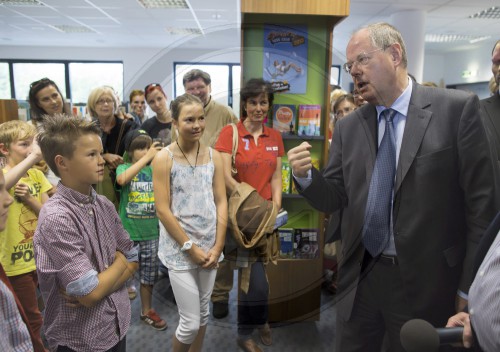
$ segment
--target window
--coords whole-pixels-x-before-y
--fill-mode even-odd
[[[122,99],[123,97],[123,62],[108,62],[68,61],[64,60],[52,61],[38,61],[12,59],[12,60],[0,60],[0,99],[9,99],[14,98],[18,100],[28,100],[28,96],[31,83],[40,79],[46,77],[52,80],[56,83],[64,97],[72,102],[72,104],[86,104],[90,91],[97,86],[106,85],[112,86]],[[15,91],[10,91],[13,85]],[[9,70],[10,64],[12,68],[12,72]]]
[[[123,63],[81,63],[73,62],[69,64],[69,79],[71,92],[72,104],[86,104],[90,93],[94,88],[105,85],[110,86],[118,93],[119,97],[123,100]]]
[[[333,85],[340,85],[340,76],[341,72],[340,67],[339,65],[333,65],[331,66],[330,79],[330,84]]]
[[[176,97],[185,93],[183,85],[183,78],[184,74],[193,69],[199,69],[208,73],[211,78],[211,97],[222,104],[232,107],[236,115],[239,116],[239,98],[240,76],[240,66],[233,64],[210,63],[204,64],[178,63],[174,63],[174,73],[175,77],[174,86],[174,96]]]
[[[6,62],[0,62],[0,99],[11,99],[10,74],[9,69],[9,64]]]
[[[64,63],[40,63],[25,62],[21,63],[13,63],[13,70],[15,93],[15,98],[19,100],[28,100],[30,85],[33,82],[46,77],[51,79],[56,83],[63,94],[66,92],[65,75],[65,70]]]

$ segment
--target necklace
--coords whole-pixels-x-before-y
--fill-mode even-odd
[[[195,169],[197,165],[197,161],[199,153],[200,147],[200,143],[198,140],[198,146],[196,155],[195,162],[194,166],[191,164],[186,155],[180,146],[177,140],[176,143],[179,149],[186,160],[191,168],[192,168],[194,174]]]

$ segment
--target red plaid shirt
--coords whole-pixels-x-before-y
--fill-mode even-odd
[[[108,350],[124,338],[129,327],[131,314],[129,298],[125,286],[101,300],[96,306],[89,308],[82,306],[75,308],[66,306],[66,302],[58,290],[77,292],[82,296],[87,295],[97,286],[97,275],[113,263],[116,250],[122,251],[130,261],[137,254],[129,235],[124,229],[112,203],[103,196],[97,195],[93,189],[90,197],[70,189],[59,183],[56,194],[45,203],[40,213],[34,239],[35,257],[41,291],[46,304],[44,322],[45,334],[51,350],[61,346],[66,346],[74,350],[94,352]]]

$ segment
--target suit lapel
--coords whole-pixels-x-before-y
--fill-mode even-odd
[[[396,174],[395,189],[394,187],[395,193],[397,193],[404,179],[416,156],[423,139],[424,135],[432,116],[432,112],[426,109],[431,104],[429,103],[421,102],[418,85],[414,85],[414,89],[410,103],[406,119],[406,123],[402,142]]]

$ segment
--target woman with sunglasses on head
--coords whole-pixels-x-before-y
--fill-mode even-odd
[[[116,111],[118,108],[114,90],[110,87],[106,86],[101,86],[92,90],[88,98],[87,107],[89,113],[92,119],[96,121],[101,130],[101,136],[103,148],[103,157],[106,163],[104,168],[106,168],[104,178],[102,182],[96,186],[96,191],[100,194],[104,195],[118,207],[119,199],[114,188],[116,175],[115,171],[118,166],[123,163],[123,155],[125,151],[124,138],[128,132],[138,127],[132,120],[125,119],[121,119],[116,116]]]
[[[174,140],[175,134],[172,133],[172,119],[171,112],[167,105],[167,97],[160,84],[156,83],[151,83],[145,87],[144,92],[146,102],[156,115],[148,119],[141,125],[141,129],[146,131],[154,141],[159,141],[162,146],[167,146]]]
[[[48,78],[43,78],[30,84],[29,97],[30,110],[31,118],[35,125],[38,123],[43,122],[43,115],[49,115],[51,116],[57,113],[71,114],[69,106],[64,104],[64,99],[61,92],[56,83]]]
[[[69,104],[64,104],[64,99],[60,90],[55,82],[48,78],[42,78],[42,79],[35,81],[30,84],[29,96],[30,114],[33,125],[39,129],[43,128],[44,116],[48,115],[51,116],[58,113],[71,114]],[[47,193],[51,196],[54,192],[59,179],[43,160],[33,166],[43,172],[50,183],[55,187]]]

